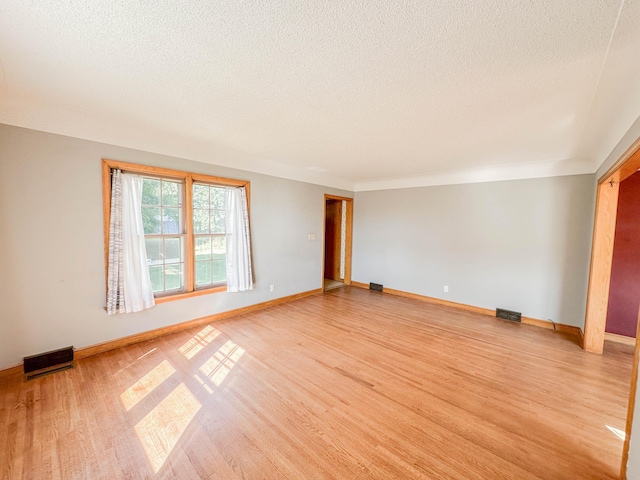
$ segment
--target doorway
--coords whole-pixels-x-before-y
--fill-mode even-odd
[[[325,291],[351,284],[351,264],[352,234],[353,198],[325,195],[325,215],[323,261],[323,287]]]
[[[640,139],[638,139],[617,164],[598,180],[594,229],[587,301],[583,347],[587,351],[601,354],[603,350],[609,298],[616,226],[620,183],[635,173],[640,169]]]

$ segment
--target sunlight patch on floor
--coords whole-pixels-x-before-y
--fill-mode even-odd
[[[163,360],[161,363],[121,394],[120,398],[124,406],[127,411],[132,408],[174,373],[176,370],[167,360]]]
[[[178,349],[189,361],[192,358],[216,338],[222,333],[220,331],[209,325],[208,325]]]
[[[184,432],[201,407],[200,403],[182,382],[135,426],[136,433],[153,469],[154,473],[158,472],[163,465]]]
[[[216,386],[220,386],[231,370],[236,364],[245,352],[243,348],[234,343],[233,341],[229,340],[210,358],[200,367],[199,371],[212,381]]]

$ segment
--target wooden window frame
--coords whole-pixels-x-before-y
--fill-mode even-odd
[[[228,178],[151,166],[107,159],[102,159],[103,223],[105,275],[105,285],[108,286],[109,234],[111,211],[111,171],[118,168],[124,172],[157,177],[180,180],[184,182],[184,225],[185,233],[184,290],[176,293],[168,293],[155,297],[155,303],[159,304],[175,300],[226,291],[226,285],[207,288],[195,288],[194,234],[193,229],[192,195],[194,182],[220,186],[245,187],[248,211],[250,203],[250,182],[248,181]]]

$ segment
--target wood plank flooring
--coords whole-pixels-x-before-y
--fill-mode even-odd
[[[0,379],[0,479],[241,479],[617,479],[623,442],[614,432],[624,430],[633,348],[608,343],[603,357],[583,352],[571,336],[526,325],[515,324],[440,306],[355,288],[347,287],[80,360],[75,369],[24,383],[20,376]]]

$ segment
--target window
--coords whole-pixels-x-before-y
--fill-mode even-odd
[[[226,250],[225,213],[226,209],[225,202],[225,191],[223,187],[199,184],[193,184],[193,226],[195,241],[195,287],[199,288],[224,283],[226,279]]]
[[[214,292],[226,289],[226,189],[230,187],[245,187],[248,201],[249,197],[249,182],[108,160],[103,160],[103,195],[105,218],[105,265],[108,265],[108,232],[110,209],[110,176],[112,169],[120,169],[124,172],[138,174],[143,178],[142,201],[142,218],[150,277],[156,302]]]
[[[142,204],[142,215],[150,277],[154,294],[184,290],[184,242],[183,207],[184,203],[183,192],[183,184],[178,181],[168,179],[143,177]]]

